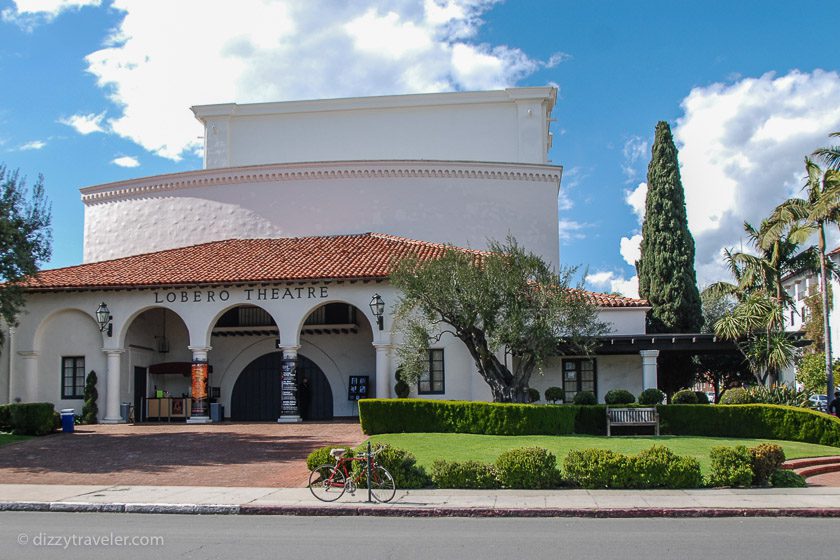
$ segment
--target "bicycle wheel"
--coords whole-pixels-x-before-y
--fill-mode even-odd
[[[370,480],[372,496],[379,502],[385,503],[390,501],[395,496],[396,486],[393,477],[384,467],[377,465],[371,472],[371,480]]]
[[[342,496],[345,490],[345,477],[343,473],[333,465],[321,465],[312,470],[309,479],[309,488],[311,492],[317,499],[327,502],[335,501]]]

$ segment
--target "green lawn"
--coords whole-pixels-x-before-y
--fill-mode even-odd
[[[7,433],[0,432],[0,447],[4,446],[4,445],[24,440],[31,438],[28,436],[22,436],[14,435]]]
[[[782,446],[788,459],[832,455],[840,455],[840,448],[820,445],[780,440],[738,439],[685,436],[645,436],[605,437],[576,435],[568,436],[503,436],[441,433],[403,433],[372,436],[369,441],[386,443],[408,450],[416,456],[418,463],[429,471],[433,462],[440,459],[455,461],[473,460],[490,463],[503,451],[517,447],[536,446],[545,448],[556,455],[560,465],[569,451],[590,448],[600,448],[630,454],[646,449],[655,444],[665,445],[678,454],[692,456],[699,460],[703,473],[708,473],[710,449],[715,446],[726,445],[744,445],[749,447],[766,442],[776,443]]]

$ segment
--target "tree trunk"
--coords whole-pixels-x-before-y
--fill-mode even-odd
[[[820,277],[820,287],[822,302],[824,330],[825,362],[825,366],[827,382],[827,397],[830,401],[834,392],[834,380],[832,364],[832,354],[829,309],[829,296],[827,286],[827,273],[825,249],[825,238],[824,223],[820,222],[819,229]]]

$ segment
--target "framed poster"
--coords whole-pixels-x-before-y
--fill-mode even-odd
[[[296,367],[297,363],[297,359],[283,359],[281,367],[281,416],[298,416],[297,387]]]
[[[368,396],[369,381],[370,377],[368,376],[350,376],[349,380],[348,395],[348,401],[357,401],[363,398],[367,398]]]
[[[207,387],[208,375],[208,366],[207,362],[199,362],[197,361],[192,363],[191,370],[191,392],[193,401],[192,412],[193,416],[207,416],[209,412]]]

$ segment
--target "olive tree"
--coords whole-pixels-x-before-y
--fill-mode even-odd
[[[580,286],[569,286],[576,272],[575,268],[562,268],[557,273],[538,256],[526,250],[510,236],[505,243],[491,242],[487,252],[470,251],[449,247],[440,258],[431,261],[409,256],[396,264],[390,280],[403,294],[397,307],[396,320],[403,337],[403,343],[398,350],[404,380],[415,383],[428,365],[426,357],[430,344],[449,333],[463,342],[475,363],[478,373],[489,384],[495,402],[529,402],[528,387],[533,373],[541,368],[548,357],[557,355],[559,343],[571,344],[585,353],[592,342],[591,337],[605,333],[607,326],[599,320],[598,309]]]

